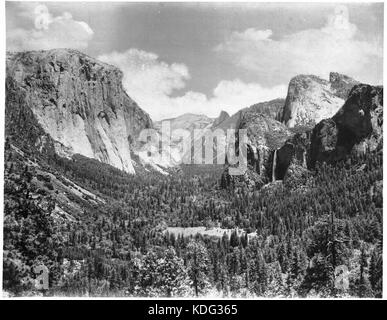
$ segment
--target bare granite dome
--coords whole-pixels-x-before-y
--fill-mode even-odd
[[[134,173],[131,157],[131,152],[136,143],[136,138],[142,129],[152,127],[152,122],[149,116],[127,95],[122,86],[122,72],[115,67],[101,62],[75,50],[65,49],[53,49],[55,50],[7,53],[7,83],[12,83],[12,88],[7,88],[7,94],[11,91],[22,98],[23,104],[31,110],[38,123],[43,129],[54,141],[56,152],[62,156],[70,156],[74,154],[81,154],[111,165],[130,173]]]
[[[288,127],[305,126],[312,128],[316,124],[322,120],[332,117],[343,105],[347,97],[350,90],[358,82],[346,76],[332,72],[330,75],[330,81],[328,81],[313,75],[299,75],[291,79],[288,89],[288,92],[282,116],[282,120]]]

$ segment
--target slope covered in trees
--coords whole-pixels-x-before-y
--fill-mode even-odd
[[[5,149],[4,290],[15,295],[38,294],[34,281],[34,267],[42,263],[49,268],[49,289],[42,293],[46,295],[145,296],[175,296],[210,295],[247,297],[252,296],[338,296],[381,297],[382,284],[382,150],[376,150],[361,156],[353,156],[333,165],[319,165],[303,181],[292,184],[291,180],[272,183],[256,191],[242,187],[225,189],[220,188],[219,170],[210,170],[206,167],[183,167],[181,171],[167,176],[144,172],[138,176],[132,176],[98,161],[79,156],[71,160],[56,157],[42,158],[32,152],[21,157],[11,146],[9,141]],[[52,214],[60,192],[41,194],[35,184],[36,170],[32,162],[27,162],[27,157],[58,178],[66,178],[106,200],[95,207],[79,199],[73,199],[83,210],[72,220],[59,218]],[[167,226],[192,227],[196,226],[219,227],[235,230],[230,237],[176,236],[167,232]],[[335,274],[344,267],[348,286]],[[243,229],[245,233],[237,233],[236,228]]]

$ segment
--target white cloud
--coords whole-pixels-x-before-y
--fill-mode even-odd
[[[183,64],[174,63],[168,64],[160,60],[156,54],[134,49],[130,49],[122,53],[116,52],[99,56],[98,59],[116,66],[120,68],[124,74],[123,84],[129,95],[145,110],[150,114],[153,120],[159,120],[180,115],[184,113],[202,113],[215,118],[223,110],[232,113],[258,102],[286,96],[287,86],[281,85],[271,88],[265,88],[257,83],[245,83],[238,79],[230,81],[221,80],[215,88],[211,97],[199,92],[188,91],[183,95],[176,97],[171,96],[174,90],[185,88],[186,82],[190,77],[188,68]]]
[[[362,39],[357,27],[350,22],[347,7],[338,5],[332,15],[328,17],[326,25],[319,29],[308,29],[284,36],[278,39],[273,39],[273,34],[271,30],[259,30],[251,28],[241,32],[234,32],[222,43],[215,48],[216,51],[229,57],[235,64],[252,71],[257,72],[274,77],[278,83],[284,83],[297,74],[314,74],[326,78],[330,71],[338,71],[354,77],[361,81],[373,83],[382,83],[383,52],[382,45],[377,39]]]
[[[92,39],[94,32],[86,22],[74,20],[72,16],[69,12],[65,12],[61,15],[57,16],[53,16],[45,5],[39,4],[26,3],[19,6],[20,11],[18,15],[23,19],[30,20],[33,24],[30,29],[18,28],[7,31],[7,50],[13,51],[32,50],[45,50],[55,48],[66,48],[83,49],[87,47],[89,41]]]
[[[99,56],[98,59],[105,62],[112,64],[120,68],[124,73],[124,83],[127,88],[134,92],[138,92],[142,91],[153,92],[153,95],[158,96],[170,95],[173,90],[185,88],[185,80],[190,78],[188,69],[185,65],[176,63],[169,65],[165,62],[159,61],[158,56],[155,54],[136,49],[130,49],[125,52],[120,53],[116,52]]]

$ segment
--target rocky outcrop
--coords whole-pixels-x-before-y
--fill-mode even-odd
[[[6,90],[5,113],[5,137],[11,141],[28,154],[38,152],[48,157],[52,157],[55,153],[54,141],[52,139],[43,129],[35,117],[32,111],[28,106],[26,102],[26,96],[25,92],[19,90],[19,86],[14,79],[10,77],[6,77]]]
[[[250,169],[245,171],[242,175],[229,175],[229,168],[226,168],[221,175],[220,186],[225,189],[228,188],[232,188],[236,191],[241,188],[242,189],[246,187],[251,190],[259,189],[264,186],[268,182],[264,180],[260,174],[255,171]]]
[[[244,175],[231,177],[227,179],[222,179],[225,181],[231,180],[240,182],[245,180],[249,186],[260,187],[265,183],[270,182],[272,178],[273,159],[274,151],[282,146],[293,134],[286,126],[272,117],[274,112],[264,108],[267,102],[250,108],[244,109],[239,112],[239,119],[235,121],[237,131],[242,129],[246,130],[247,136],[247,162],[248,166],[247,171]],[[237,138],[237,145],[236,149],[238,149],[239,142]],[[228,167],[225,172],[227,176]]]
[[[249,112],[260,113],[265,115],[272,119],[279,121],[281,121],[281,117],[282,115],[285,102],[285,99],[280,98],[272,100],[255,104],[251,106],[247,109]]]
[[[339,97],[345,100],[348,98],[350,92],[355,85],[360,84],[359,82],[345,75],[334,72],[331,72],[329,77],[329,81],[331,85],[331,89],[334,94]]]
[[[246,179],[248,185],[258,187],[266,183],[281,180],[291,189],[296,188],[298,184],[304,184],[308,178],[310,170],[315,167],[316,162],[325,162],[332,163],[342,159],[352,152],[361,153],[382,149],[383,101],[383,88],[362,84],[357,84],[348,92],[349,88],[356,82],[345,76],[337,74],[331,74],[331,85],[323,81],[322,86],[330,87],[330,97],[334,96],[339,99],[336,94],[343,97],[348,96],[342,107],[332,116],[322,120],[312,129],[301,125],[290,130],[284,125],[261,113],[256,113],[250,108],[242,110],[238,122],[237,129],[246,129],[248,134],[247,150],[248,168],[244,176],[227,178],[227,168],[222,181],[240,182]],[[308,81],[319,82],[319,78],[312,76]]]
[[[222,110],[219,115],[214,121],[212,125],[212,128],[216,128],[222,123],[228,119],[230,118],[230,116],[227,112]]]
[[[262,114],[251,111],[244,114],[241,119],[239,129],[246,129],[248,138],[247,147],[247,156],[248,164],[251,165],[256,172],[264,177],[268,177],[271,176],[272,166],[272,158],[274,150],[278,149],[292,134],[284,125],[277,121]]]
[[[278,149],[275,155],[276,157],[275,162],[276,166],[273,169],[273,180],[283,180],[287,172],[289,167],[293,164],[304,168],[308,168],[311,131],[307,131],[296,134],[285,142],[283,146]]]
[[[210,128],[214,121],[215,120],[206,116],[207,115],[199,114],[186,113],[175,118],[165,119],[161,121],[155,122],[155,128],[160,130],[161,128],[162,122],[167,121],[169,122],[171,130],[182,129],[187,130],[191,132],[196,129]]]
[[[316,162],[330,162],[337,161],[342,159],[351,152],[362,153],[372,151],[382,147],[383,131],[383,88],[380,87],[361,84],[355,86],[351,91],[347,100],[342,108],[332,118],[320,122],[313,130],[310,153],[311,165],[313,168]]]
[[[310,169],[315,167],[316,162],[326,162],[331,163],[342,159],[350,153],[355,152],[363,153],[368,151],[372,151],[382,145],[382,135],[383,107],[382,103],[383,91],[382,87],[374,87],[362,84],[356,86],[350,91],[349,96],[343,107],[331,118],[320,121],[313,129],[298,133],[288,140],[285,143],[276,153],[274,179],[284,179],[288,172],[288,168],[294,165],[301,167]]]
[[[147,159],[148,163],[150,161],[165,168],[169,168],[177,166],[187,159],[190,159],[190,153],[193,160],[192,151],[195,140],[195,135],[204,134],[205,131],[211,129],[214,122],[214,119],[202,114],[186,113],[175,118],[170,118],[155,122],[154,126],[157,131],[162,142],[162,152],[168,157],[152,157]],[[186,150],[191,150],[190,152]]]
[[[222,111],[220,116],[214,121],[212,128],[213,129],[219,128],[224,130],[231,129],[239,129],[241,119],[246,115],[250,118],[252,116],[261,114],[271,119],[280,121],[281,116],[283,111],[285,100],[281,98],[263,102],[255,104],[251,106],[240,110],[231,116],[226,116],[226,112]],[[223,117],[222,121],[219,120]]]
[[[311,128],[322,120],[332,117],[344,103],[349,91],[357,82],[349,77],[335,73],[330,73],[330,81],[325,80],[313,75],[299,75],[291,79],[281,120],[289,127],[305,126]]]
[[[289,190],[294,190],[304,186],[306,183],[309,176],[310,172],[305,166],[293,163],[287,168],[287,169],[286,173],[283,179],[284,186]]]
[[[46,134],[53,140],[56,152],[60,155],[69,157],[75,154],[79,154],[102,161],[130,173],[135,173],[130,154],[135,147],[138,134],[143,129],[152,127],[152,122],[148,115],[127,95],[122,86],[122,72],[115,67],[105,64],[75,50],[55,49],[56,50],[7,53],[7,84],[6,93],[20,102],[17,108],[31,110],[33,117]],[[16,104],[7,104],[5,109],[14,108]],[[13,119],[13,123],[19,120]]]
[[[276,99],[270,101],[259,103],[243,109],[239,111],[230,117],[226,112],[222,111],[218,118],[214,120],[201,115],[187,114],[170,120],[172,130],[177,129],[185,129],[191,132],[191,137],[194,129],[210,129],[214,132],[215,130],[220,129],[227,135],[229,129],[235,129],[237,144],[236,150],[238,150],[238,131],[241,129],[246,129],[248,138],[247,151],[248,167],[256,173],[248,176],[250,181],[256,176],[260,176],[262,180],[266,180],[271,171],[272,152],[277,148],[283,144],[285,140],[291,136],[291,132],[281,123],[275,119],[281,114],[284,103],[284,99]],[[179,141],[172,141],[172,150],[175,150]],[[217,154],[217,149],[214,145],[214,164]],[[161,127],[161,122],[159,122],[155,125],[160,131]],[[192,147],[198,140],[195,140],[190,143]],[[219,149],[227,150],[231,145]]]

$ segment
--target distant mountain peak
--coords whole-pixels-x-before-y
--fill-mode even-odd
[[[288,92],[281,119],[288,127],[305,126],[312,127],[319,122],[324,119],[332,117],[344,103],[347,98],[350,91],[358,82],[350,77],[334,72],[330,72],[329,81],[314,75],[298,75],[292,78],[289,83]]]
[[[225,112],[227,111],[222,110],[219,115],[218,118],[225,118],[230,117],[229,113]]]
[[[347,99],[349,94],[351,90],[355,85],[359,84],[359,82],[348,76],[335,72],[331,72],[329,76],[329,81],[331,85],[331,87],[337,96],[338,96],[343,99]]]
[[[27,140],[31,140],[31,136],[25,133],[25,124],[21,123],[17,112],[28,112],[28,122],[36,127],[40,126],[43,131],[51,137],[54,142],[56,153],[62,156],[71,157],[77,153],[111,165],[130,173],[134,173],[133,162],[130,155],[135,145],[136,138],[141,130],[153,127],[152,122],[148,114],[144,111],[127,95],[122,85],[122,71],[115,67],[99,61],[76,50],[70,49],[54,49],[43,51],[11,52],[7,54],[7,74],[6,131],[16,137],[22,136]],[[37,141],[29,141],[29,145],[35,145]],[[42,136],[38,136],[35,140],[42,140]],[[17,103],[20,99],[24,103]]]
[[[329,77],[329,82],[333,83],[338,81],[349,82],[356,82],[357,84],[357,81],[350,77],[346,75],[336,72],[330,72]]]
[[[223,122],[230,118],[230,116],[226,111],[222,110],[219,115],[215,120],[212,126],[214,127],[214,128],[218,126]]]

